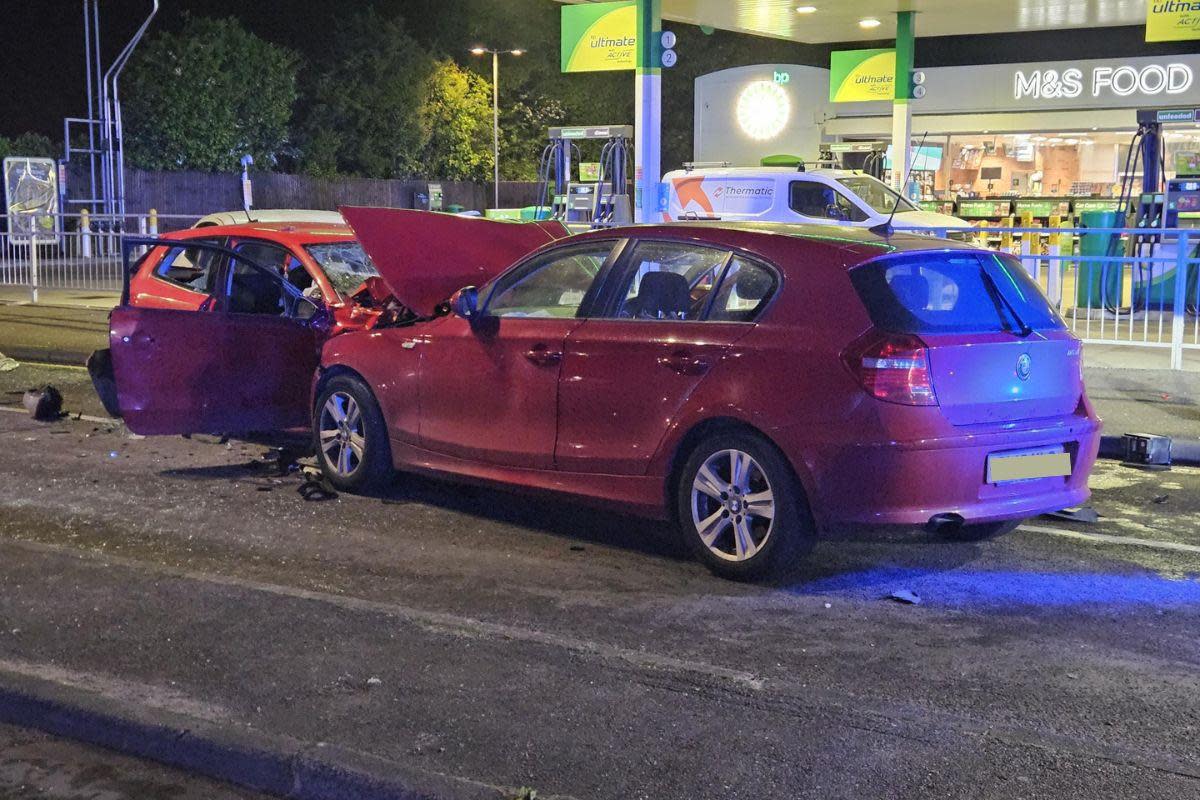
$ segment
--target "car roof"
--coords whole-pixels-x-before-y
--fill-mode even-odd
[[[565,241],[597,238],[626,237],[636,239],[670,239],[742,249],[769,257],[799,245],[835,255],[834,261],[847,269],[877,257],[903,252],[962,250],[976,250],[971,244],[929,236],[895,232],[885,235],[863,227],[800,224],[777,222],[736,222],[713,220],[698,220],[660,224],[637,225],[597,230],[575,236]]]
[[[856,170],[825,168],[808,168],[801,170],[796,167],[788,166],[752,167],[753,166],[731,167],[712,167],[673,171],[670,176],[725,177],[752,177],[774,178],[781,176],[793,176],[797,177],[810,176],[824,177],[836,180],[844,178],[867,176],[864,172]]]
[[[354,241],[354,233],[348,225],[344,224],[308,222],[248,222],[235,224],[209,226],[198,228],[192,228],[167,234],[167,238],[205,238],[217,236],[233,236],[263,238],[283,243],[299,245],[340,241]]]

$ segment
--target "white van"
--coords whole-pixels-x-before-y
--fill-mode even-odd
[[[665,221],[714,218],[731,221],[762,221],[844,225],[869,227],[885,222],[899,202],[893,223],[896,228],[942,228],[967,227],[970,223],[953,216],[922,210],[882,182],[864,172],[835,169],[805,169],[794,167],[718,167],[678,170],[668,173],[664,179],[669,188],[668,211],[664,213]]]
[[[248,222],[265,223],[304,223],[345,225],[345,221],[339,211],[299,209],[252,209],[249,213],[242,210],[211,213],[199,219],[192,227],[196,228],[221,225],[244,224]]]

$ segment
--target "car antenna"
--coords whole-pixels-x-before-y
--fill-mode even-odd
[[[901,185],[901,189],[897,193],[897,197],[892,209],[887,219],[883,222],[869,228],[872,233],[886,237],[891,235],[894,231],[892,224],[894,217],[903,198],[904,189],[907,185],[917,159],[914,157],[908,168],[907,172]],[[927,129],[923,134],[916,150],[916,155],[918,157],[928,134]]]

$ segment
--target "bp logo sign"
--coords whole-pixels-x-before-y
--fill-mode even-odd
[[[625,70],[635,68],[637,52],[636,19],[636,2],[629,0],[620,2],[589,3],[564,5],[561,10],[561,69],[563,73],[576,72]]]

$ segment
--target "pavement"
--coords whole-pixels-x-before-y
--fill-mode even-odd
[[[253,789],[293,797],[520,797],[627,798],[1196,797],[1200,783],[1200,469],[1145,471],[1102,461],[1092,478],[1096,523],[1039,517],[1007,537],[979,542],[948,541],[916,530],[851,529],[826,532],[797,578],[783,586],[744,585],[719,580],[685,557],[664,526],[560,503],[406,476],[381,496],[305,502],[297,472],[273,467],[263,446],[203,438],[133,438],[120,427],[82,418],[41,424],[14,410],[0,413],[0,720],[100,744]],[[38,375],[64,384],[70,409],[82,391],[78,370],[47,367]],[[899,589],[915,593],[919,606],[887,599]]]
[[[8,800],[255,800],[266,797],[182,771],[168,768],[156,763],[133,758],[38,731],[0,724],[0,795]]]

